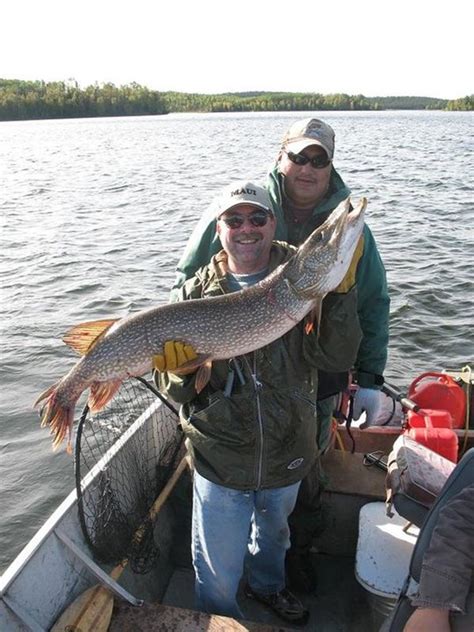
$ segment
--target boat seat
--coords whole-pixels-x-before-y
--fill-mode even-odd
[[[474,483],[474,448],[470,448],[455,467],[447,480],[438,497],[432,506],[422,526],[410,560],[409,573],[393,610],[391,614],[383,624],[379,632],[402,632],[407,620],[414,610],[407,595],[407,591],[414,581],[419,584],[424,553],[428,546],[434,529],[437,523],[440,511],[449,500],[468,485]],[[474,595],[470,597],[474,600]]]
[[[401,434],[395,442],[388,458],[388,470],[385,482],[386,491],[387,515],[391,516],[392,505],[398,514],[418,527],[422,526],[430,510],[456,466],[454,462],[416,441],[406,434]]]

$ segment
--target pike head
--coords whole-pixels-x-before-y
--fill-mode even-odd
[[[367,205],[367,198],[362,198],[356,208],[350,212],[350,197],[338,205],[325,222],[310,235],[290,261],[285,271],[285,275],[293,290],[301,297],[307,299],[319,299],[335,289],[342,281],[348,270],[363,229],[365,209]]]

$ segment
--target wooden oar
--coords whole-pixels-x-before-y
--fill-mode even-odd
[[[113,594],[105,586],[98,584],[88,589],[76,598],[73,603],[69,605],[52,627],[50,632],[64,632],[70,630],[81,630],[81,632],[106,632],[109,626],[113,607]],[[149,514],[150,518],[154,519],[161,509],[187,465],[187,458],[185,455],[150,509]],[[113,580],[118,580],[128,563],[127,558],[111,571],[110,576]],[[144,526],[142,525],[133,536],[139,540],[143,537]]]

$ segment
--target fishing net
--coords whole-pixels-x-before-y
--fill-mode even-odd
[[[133,378],[125,381],[118,392],[105,408],[92,416],[86,406],[79,421],[75,450],[75,469],[79,516],[83,533],[96,559],[106,563],[117,564],[126,559],[135,573],[147,573],[152,567],[159,553],[153,534],[153,522],[149,514],[152,505],[168,480],[182,454],[183,436],[179,426],[177,410],[161,396],[151,384],[142,378]]]

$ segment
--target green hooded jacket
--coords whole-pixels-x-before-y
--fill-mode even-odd
[[[358,374],[358,384],[363,387],[375,387],[379,382],[379,376],[383,375],[387,359],[389,312],[390,303],[387,286],[385,269],[370,229],[365,224],[364,231],[364,247],[356,269],[356,280],[358,296],[358,314],[363,336],[354,366]],[[269,192],[277,222],[275,239],[285,241],[296,246],[300,245],[316,227],[320,225],[341,201],[349,197],[350,191],[333,166],[327,196],[315,207],[311,218],[304,224],[297,226],[291,225],[286,221],[283,208],[282,177],[276,165],[269,174],[266,186]],[[197,269],[207,264],[210,260],[222,247],[216,232],[215,207],[212,203],[197,224],[189,240],[178,264],[176,278],[171,294],[171,300],[176,300],[178,291],[185,281],[194,275]]]
[[[357,314],[357,292],[354,288],[345,294],[333,293],[324,298],[319,328],[305,334],[305,322],[301,322],[276,341],[254,352],[231,360],[213,362],[210,382],[198,395],[194,389],[195,375],[155,374],[159,387],[181,406],[180,416],[188,447],[198,472],[207,479],[224,486],[245,490],[286,486],[303,479],[317,456],[316,444],[317,428],[316,409],[318,369],[330,371],[346,371],[353,365],[361,335]],[[224,294],[230,291],[226,274],[226,253],[222,251],[181,287],[178,301]],[[295,250],[287,244],[273,242],[270,260],[270,271],[285,261]]]

